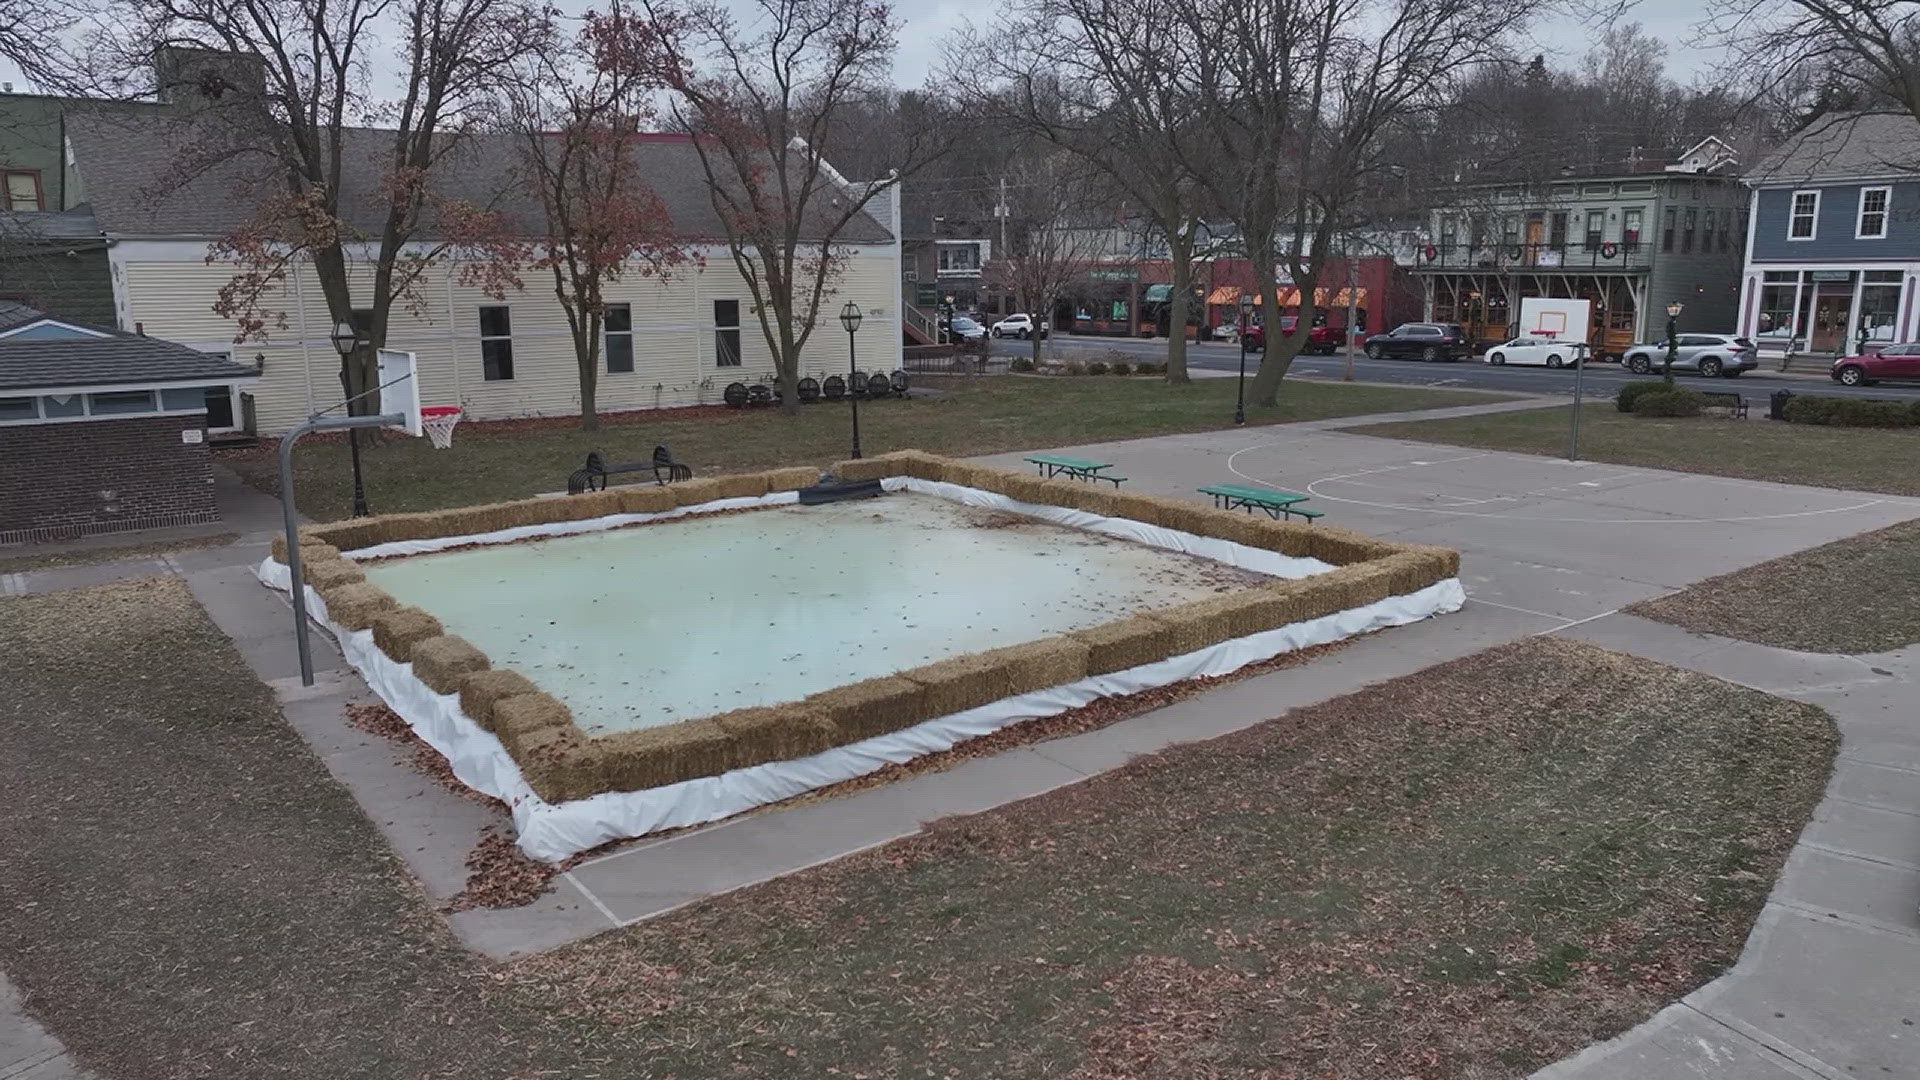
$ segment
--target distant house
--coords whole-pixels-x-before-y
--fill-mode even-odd
[[[179,147],[191,144],[190,120],[161,116],[129,124],[106,117],[70,117],[65,131],[77,189],[83,190],[107,246],[116,326],[258,365],[262,374],[236,410],[236,424],[259,434],[277,434],[341,400],[340,361],[330,342],[333,323],[310,264],[297,260],[271,304],[283,316],[254,339],[236,343],[236,325],[212,311],[219,289],[234,276],[234,265],[209,261],[210,242],[250,225],[275,190],[236,160],[175,183]],[[631,274],[611,287],[596,404],[602,412],[716,403],[728,382],[769,379],[774,366],[745,280],[733,263],[696,149],[686,137],[659,135],[646,137],[635,149],[637,174],[658,193],[684,246],[698,258],[662,277]],[[424,405],[461,405],[472,419],[575,415],[579,408],[577,363],[563,311],[542,274],[525,273],[526,289],[498,300],[460,281],[459,264],[440,260],[421,277],[418,306],[394,305],[387,345],[417,354]],[[846,365],[846,344],[833,317],[847,300],[857,301],[869,318],[858,343],[861,368],[891,370],[900,365],[900,249],[887,222],[898,220],[897,188],[882,195],[838,235],[845,257],[802,365],[802,374],[823,375]],[[477,136],[435,169],[436,196],[493,208],[524,234],[545,228],[537,199],[517,180],[518,149],[509,136]],[[382,221],[380,162],[387,132],[350,128],[342,204],[351,226],[377,237]],[[370,308],[371,267],[353,266],[356,301]],[[418,243],[428,248],[439,240],[428,226]]]
[[[90,212],[83,209],[65,212],[0,212],[0,299],[22,303],[48,314],[88,323],[113,324],[115,317],[113,290],[106,241]]]
[[[1747,238],[1739,330],[1757,341],[1763,354],[1831,357],[1860,346],[1920,340],[1920,124],[1911,116],[1870,114],[1820,119],[1785,143],[1744,178],[1750,188],[1752,228]]]
[[[253,370],[181,345],[60,319],[22,305],[0,302],[0,463],[0,544],[38,541],[142,528],[218,521],[206,437],[210,396],[224,402],[257,378]]]

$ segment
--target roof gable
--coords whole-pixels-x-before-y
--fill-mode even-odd
[[[52,318],[46,317],[0,330],[0,341],[13,341],[36,340],[40,341],[97,339],[111,336],[108,332],[90,329]]]
[[[1829,116],[1812,122],[1790,138],[1746,175],[1746,182],[1753,185],[1798,184],[1814,181],[1875,178],[1920,175],[1920,121],[1909,114],[1866,113]]]
[[[57,340],[0,339],[0,392],[101,386],[138,387],[189,384],[213,384],[255,379],[259,373],[219,355],[209,354],[176,343],[130,335],[115,334],[100,338]]]

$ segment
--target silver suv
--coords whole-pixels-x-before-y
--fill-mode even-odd
[[[1680,334],[1673,364],[1674,370],[1695,371],[1707,377],[1733,377],[1758,366],[1757,353],[1753,342],[1746,338],[1730,334]],[[1626,352],[1623,359],[1626,367],[1638,375],[1661,369],[1667,354],[1667,343],[1663,341],[1634,344]]]

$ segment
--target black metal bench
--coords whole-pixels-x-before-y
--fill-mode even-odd
[[[568,494],[575,494],[606,489],[609,477],[613,475],[651,470],[658,485],[692,478],[692,471],[690,467],[675,460],[666,445],[656,445],[650,462],[637,462],[608,466],[598,450],[589,452],[584,466],[570,474],[567,483]]]
[[[1708,407],[1728,407],[1731,416],[1737,418],[1746,418],[1748,414],[1748,404],[1745,398],[1738,393],[1719,391],[1700,391]]]

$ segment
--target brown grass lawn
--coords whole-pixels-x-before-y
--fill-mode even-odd
[[[518,498],[561,489],[590,450],[599,449],[610,463],[647,460],[655,444],[666,444],[699,475],[799,465],[826,465],[849,456],[850,413],[846,405],[815,404],[790,417],[776,409],[737,411],[720,408],[619,414],[599,432],[582,432],[569,420],[462,425],[453,450],[436,454],[424,441],[390,437],[363,455],[370,503],[376,513],[427,510]],[[863,450],[870,455],[905,447],[962,457],[1227,427],[1234,412],[1234,388],[1231,380],[1200,380],[1182,388],[1153,379],[997,377],[920,379],[915,386],[944,388],[946,393],[860,404]],[[1278,408],[1249,410],[1248,423],[1263,424],[1510,400],[1510,396],[1412,388],[1395,388],[1287,381]],[[338,440],[304,442],[296,455],[301,511],[321,521],[346,517],[350,509],[350,474],[345,443]],[[271,445],[221,456],[255,487],[277,493],[277,463]]]
[[[1611,404],[1587,406],[1582,422],[1582,457],[1595,461],[1752,479],[1920,496],[1920,429],[1861,429],[1788,424],[1763,418],[1738,421],[1718,416],[1658,420],[1619,413]],[[1356,433],[1549,456],[1564,456],[1568,442],[1569,416],[1565,407],[1449,419],[1386,423],[1350,429]]]
[[[217,534],[111,546],[75,548],[57,552],[11,555],[0,555],[0,573],[24,572],[86,564],[155,557],[178,552],[228,545],[238,539],[238,533]],[[0,548],[0,553],[8,549]]]
[[[1920,522],[1908,522],[1805,551],[1702,582],[1677,593],[1631,606],[1628,611],[1692,629],[1783,648],[1825,653],[1865,653],[1887,651],[1920,642]]]
[[[1730,964],[1827,775],[1835,736],[1821,711],[1574,643],[1540,638],[1403,678],[1223,739],[1144,758],[1112,774],[511,966],[491,966],[458,950],[355,804],[275,713],[273,703],[177,581],[170,579],[0,600],[0,641],[11,707],[0,712],[0,964],[85,1064],[106,1077],[813,1077],[1509,1077],[1630,1025]]]

